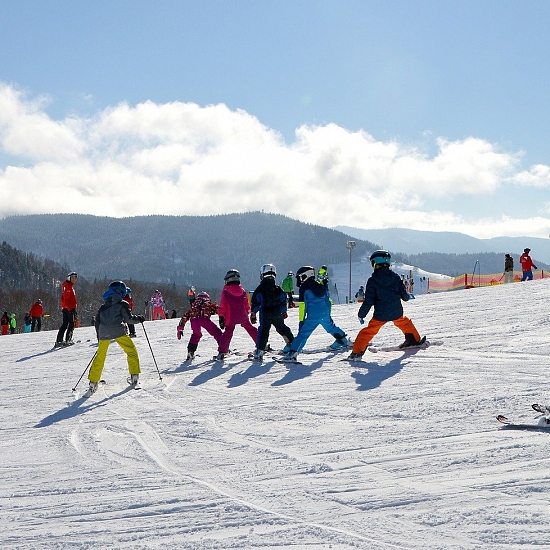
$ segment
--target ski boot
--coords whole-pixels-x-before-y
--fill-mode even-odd
[[[344,336],[346,335],[340,335],[336,334],[335,337],[336,339],[334,343],[329,346],[331,350],[336,350],[340,349],[345,348],[348,346],[348,339]]]

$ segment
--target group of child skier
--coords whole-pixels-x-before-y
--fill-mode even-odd
[[[198,293],[177,327],[177,338],[181,339],[186,323],[190,322],[192,332],[187,348],[187,360],[193,360],[204,329],[214,338],[219,346],[215,360],[224,361],[235,329],[238,324],[245,329],[255,343],[255,351],[249,355],[251,359],[261,361],[268,348],[269,333],[272,327],[281,335],[285,343],[281,360],[294,363],[313,332],[319,325],[336,339],[329,347],[335,350],[348,347],[349,341],[344,331],[335,324],[331,316],[331,303],[326,265],[321,267],[317,278],[313,266],[301,266],[296,273],[296,284],[299,289],[299,330],[295,336],[285,322],[288,307],[294,307],[293,298],[276,283],[276,267],[272,264],[264,264],[260,271],[260,283],[249,300],[246,290],[242,286],[239,270],[231,269],[226,273],[219,306],[205,291]],[[412,321],[403,315],[402,301],[407,301],[409,296],[400,277],[390,269],[391,257],[387,251],[377,250],[370,256],[373,272],[366,285],[364,299],[358,313],[360,323],[373,307],[373,315],[367,326],[360,331],[353,345],[349,360],[360,360],[371,341],[385,323],[391,321],[405,334],[405,340],[399,347],[404,348],[424,343]],[[109,345],[113,339],[126,353],[131,386],[138,387],[140,368],[138,353],[128,328],[145,320],[143,315],[133,315],[128,300],[130,289],[121,281],[113,281],[103,296],[104,302],[95,317],[95,326],[99,343],[88,374],[90,395],[97,390]],[[218,314],[218,326],[211,320],[211,316]],[[72,284],[71,276],[77,278],[73,272],[68,279]]]
[[[205,292],[199,293],[193,305],[183,316],[177,328],[178,340],[182,336],[186,323],[190,321],[192,332],[188,345],[187,360],[193,360],[204,328],[218,343],[218,354],[214,357],[221,362],[229,351],[229,346],[236,326],[241,325],[255,342],[255,350],[249,357],[261,361],[268,348],[269,333],[272,326],[281,335],[285,343],[281,361],[295,362],[310,336],[319,325],[336,339],[329,347],[335,350],[348,347],[349,341],[344,331],[335,324],[331,316],[331,303],[326,265],[321,268],[317,278],[313,266],[304,266],[296,271],[296,284],[299,289],[299,330],[295,337],[285,322],[288,307],[294,305],[292,297],[276,283],[276,267],[272,264],[264,264],[260,271],[260,283],[253,293],[250,302],[246,291],[241,285],[240,274],[236,269],[229,270],[225,276],[219,305]],[[358,313],[361,325],[371,308],[375,308],[368,326],[359,331],[348,360],[360,360],[371,341],[385,323],[391,321],[405,334],[405,341],[398,347],[402,348],[424,344],[425,337],[421,338],[412,321],[403,315],[402,301],[408,301],[410,297],[400,277],[390,269],[391,257],[387,251],[378,250],[371,255],[370,259],[374,272],[367,282],[364,299]],[[219,318],[219,327],[209,318],[216,313]],[[258,329],[253,325],[259,322]]]

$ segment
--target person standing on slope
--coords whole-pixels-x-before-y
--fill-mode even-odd
[[[340,348],[347,347],[348,343],[345,332],[335,324],[330,315],[331,309],[330,294],[326,282],[320,283],[315,280],[315,269],[311,266],[303,266],[296,273],[296,283],[299,288],[299,331],[292,343],[291,348],[283,358],[283,361],[296,362],[298,355],[317,326],[321,325],[324,329],[336,339],[330,347],[335,350]]]
[[[193,360],[199,343],[202,337],[202,329],[205,329],[216,341],[219,345],[222,334],[222,331],[214,323],[210,318],[213,315],[218,314],[218,306],[216,302],[212,301],[208,293],[200,291],[194,300],[190,308],[182,317],[177,328],[177,339],[181,339],[186,322],[190,321],[192,332],[187,348],[188,352],[187,359],[189,361]]]
[[[538,269],[534,264],[529,254],[531,249],[525,247],[523,254],[521,255],[519,260],[522,267],[522,271],[523,273],[521,281],[532,280],[533,278],[532,269]]]
[[[43,305],[41,300],[39,299],[32,305],[29,314],[31,318],[31,332],[39,332],[41,329],[42,318],[44,317],[44,310]]]
[[[219,361],[223,361],[229,350],[229,347],[236,325],[241,325],[255,342],[257,341],[258,333],[257,329],[251,323],[249,319],[250,307],[246,290],[240,284],[240,275],[239,271],[235,269],[231,269],[226,274],[224,278],[225,285],[221,294],[220,304],[218,309],[219,325],[224,332],[221,337],[218,349],[218,355],[214,358]]]
[[[143,323],[146,317],[140,315],[132,315],[129,304],[124,299],[127,293],[127,286],[121,281],[113,281],[109,286],[107,290],[103,295],[104,304],[100,307],[95,318],[95,327],[99,343],[96,354],[92,362],[88,376],[89,382],[89,393],[93,394],[97,389],[104,365],[108,349],[112,339],[123,349],[127,356],[127,362],[130,375],[130,384],[136,386],[139,380],[140,366],[138,353],[134,343],[128,334],[128,324]]]
[[[77,313],[77,300],[74,288],[78,275],[73,271],[68,274],[67,278],[62,284],[62,292],[60,300],[60,306],[62,310],[63,318],[62,324],[58,332],[56,340],[55,347],[59,347],[63,346],[72,345],[72,339]]]
[[[164,299],[161,292],[157,289],[151,297],[152,313],[152,321],[157,320],[158,318],[162,319],[166,319],[165,309],[165,304]]]
[[[291,349],[291,345],[294,339],[291,329],[285,324],[284,319],[288,317],[286,304],[287,296],[283,289],[277,285],[275,280],[276,274],[276,267],[272,264],[264,264],[260,271],[260,278],[261,282],[252,295],[251,304],[252,313],[250,315],[251,323],[255,324],[259,315],[259,323],[258,335],[256,343],[256,349],[252,358],[256,360],[261,361],[266,350],[271,327],[274,326],[276,330],[283,338],[286,344],[283,350],[286,354]]]
[[[505,261],[504,278],[504,282],[505,284],[510,283],[512,283],[514,279],[514,262],[512,256],[509,254],[505,254]]]
[[[287,275],[283,280],[281,286],[282,290],[286,293],[288,298],[288,302],[287,307],[290,308],[295,307],[293,300],[294,287],[293,278],[294,275],[292,271],[289,271]]]
[[[126,294],[124,298],[124,300],[128,303],[130,310],[131,313],[133,313],[134,302],[132,297],[131,296],[131,289],[130,287],[126,287]],[[129,336],[132,338],[136,337],[136,335],[135,324],[131,323],[128,326]]]
[[[387,322],[391,321],[405,334],[405,340],[399,347],[404,348],[425,343],[426,337],[421,338],[417,330],[411,320],[403,315],[403,309],[401,301],[408,301],[410,296],[405,287],[402,279],[390,269],[391,255],[386,250],[379,250],[372,253],[370,257],[371,264],[374,270],[366,285],[365,294],[365,300],[359,309],[358,316],[361,323],[372,307],[374,307],[374,313],[367,327],[360,331],[354,343],[352,353],[348,356],[348,360],[360,360],[372,339]]]

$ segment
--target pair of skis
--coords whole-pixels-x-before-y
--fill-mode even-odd
[[[535,411],[543,415],[537,423],[521,423],[512,421],[503,415],[497,415],[496,419],[510,429],[529,430],[550,430],[550,407],[539,404],[533,404],[532,407]]]

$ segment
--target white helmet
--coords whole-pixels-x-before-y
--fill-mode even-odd
[[[276,269],[274,265],[272,264],[265,264],[261,267],[260,274],[260,280],[265,279],[263,278],[270,277],[275,278],[276,276]]]

